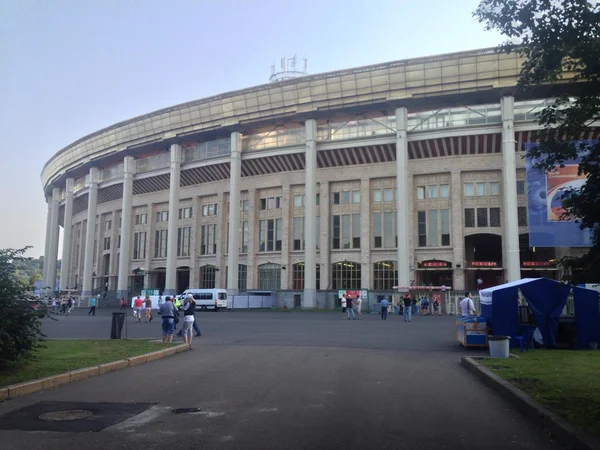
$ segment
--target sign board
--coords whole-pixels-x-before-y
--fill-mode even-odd
[[[441,291],[443,292],[452,290],[451,286],[441,285],[443,286],[396,286],[393,288],[401,292],[416,291]]]
[[[146,295],[151,296],[158,296],[160,295],[160,291],[157,289],[143,289],[145,290],[141,290],[141,296],[145,297]]]
[[[421,267],[426,268],[446,268],[450,267],[450,263],[449,263],[445,261],[424,261],[419,263]]]
[[[472,267],[496,267],[498,266],[497,262],[491,261],[473,261],[471,264]]]
[[[549,267],[553,265],[549,262],[545,261],[523,261],[522,264],[523,267]]]
[[[338,298],[340,298],[340,300],[345,293],[346,297],[347,298],[358,298],[360,297],[365,302],[368,298],[368,291],[366,290],[338,290]]]
[[[592,230],[581,230],[578,223],[573,220],[566,220],[561,217],[564,211],[561,198],[568,189],[579,189],[586,183],[586,176],[578,174],[578,165],[581,157],[563,162],[563,167],[557,167],[551,171],[544,174],[533,167],[539,161],[526,158],[527,199],[528,207],[529,247],[589,247],[592,243]],[[528,143],[524,145],[526,152],[537,146],[537,143]],[[579,142],[594,146],[597,141],[588,140]]]

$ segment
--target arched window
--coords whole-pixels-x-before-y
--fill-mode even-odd
[[[345,289],[355,289],[353,290],[361,289],[361,264],[354,262],[344,261],[332,264],[332,287],[334,290]]]
[[[397,285],[398,274],[396,261],[381,261],[373,264],[373,290],[380,291],[389,291],[393,290],[393,287]]]
[[[292,276],[293,284],[292,289],[297,290],[304,290],[305,272],[305,263],[297,263],[292,266]],[[320,266],[318,263],[316,266],[316,289],[320,291]]]
[[[200,284],[199,289],[214,289],[216,284],[216,270],[215,266],[211,265],[207,265],[200,267]]]
[[[281,266],[278,264],[270,263],[258,265],[258,290],[279,290],[281,287]]]

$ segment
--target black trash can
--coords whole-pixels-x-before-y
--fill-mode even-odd
[[[121,339],[122,330],[125,318],[125,313],[119,312],[113,312],[112,321],[111,332],[110,339]]]

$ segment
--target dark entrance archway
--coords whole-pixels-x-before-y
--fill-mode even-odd
[[[166,284],[166,268],[157,268],[154,272],[154,285],[149,288],[154,288],[159,290],[161,294],[164,292]]]
[[[558,280],[559,271],[557,265],[556,253],[554,248],[542,247],[530,247],[528,232],[519,235],[521,274],[521,278],[538,278],[543,277]]]
[[[181,293],[192,286],[189,285],[190,279],[190,266],[182,266],[177,268],[176,276],[176,287],[177,293]]]
[[[452,286],[453,275],[452,266],[452,262],[441,260],[433,259],[431,260],[419,261],[417,265],[417,286]]]
[[[504,276],[502,263],[503,259],[502,237],[500,235],[488,233],[479,233],[465,236],[465,278],[466,288],[472,290],[476,290],[504,283]]]

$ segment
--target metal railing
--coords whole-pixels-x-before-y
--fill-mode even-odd
[[[366,119],[352,120],[345,122],[320,124],[317,128],[317,141],[324,142],[363,138],[394,135],[396,134],[396,120],[394,116],[389,117],[371,118]]]

